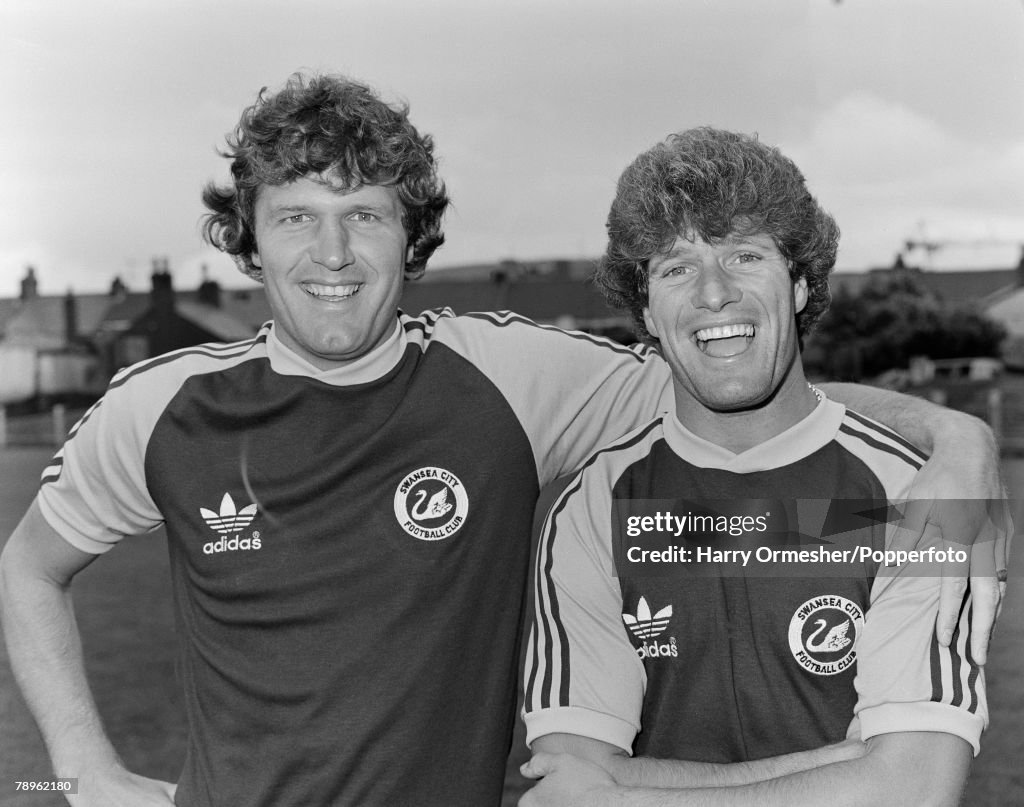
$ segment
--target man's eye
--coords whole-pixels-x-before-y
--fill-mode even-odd
[[[285,217],[283,221],[287,223],[300,223],[312,220],[311,215],[302,213],[304,214],[296,214]]]
[[[676,265],[666,268],[662,273],[662,277],[673,277],[687,274],[692,271],[689,266],[681,265]]]
[[[355,221],[360,222],[371,222],[377,220],[377,216],[375,214],[365,211],[360,211],[353,214],[351,218]]]
[[[753,263],[757,262],[761,260],[761,256],[755,253],[751,253],[742,253],[737,256],[737,262],[742,263]]]

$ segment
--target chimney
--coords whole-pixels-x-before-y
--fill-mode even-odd
[[[175,325],[175,293],[173,288],[168,259],[164,258],[154,258],[152,263],[153,271],[151,276],[152,286],[148,330],[150,356],[160,355],[173,348]]]
[[[21,291],[20,298],[23,302],[34,299],[38,296],[38,282],[35,273],[34,267],[27,265],[25,277],[21,281]]]
[[[174,299],[174,293],[168,260],[164,258],[154,258],[152,262],[153,270],[151,277],[152,285],[151,299],[154,307],[158,309],[165,307],[173,309]]]
[[[75,297],[71,288],[69,288],[64,300],[65,343],[70,346],[76,342],[78,334],[77,329],[77,306]]]
[[[122,299],[126,296],[128,291],[127,287],[120,276],[115,276],[111,284],[110,291],[110,296],[118,299]]]
[[[214,280],[210,280],[208,276],[208,269],[206,264],[202,264],[201,268],[203,280],[199,287],[197,296],[200,303],[216,308],[220,308],[220,298],[221,290],[219,284]]]

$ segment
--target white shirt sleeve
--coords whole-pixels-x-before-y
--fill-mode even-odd
[[[646,680],[644,667],[627,636],[623,623],[621,590],[612,570],[610,484],[601,469],[590,466],[574,479],[550,511],[539,542],[535,586],[535,615],[526,655],[524,715],[528,745],[538,736],[551,733],[570,733],[609,742],[629,752],[638,731]]]

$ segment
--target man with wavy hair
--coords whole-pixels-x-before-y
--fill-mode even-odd
[[[439,804],[473,806],[499,803],[514,716],[516,664],[533,510],[541,487],[582,465],[589,452],[664,409],[670,396],[668,368],[653,352],[536,324],[510,313],[457,316],[447,309],[410,317],[397,309],[404,281],[420,274],[442,239],[440,222],[448,200],[435,169],[432,140],[412,127],[405,109],[387,105],[363,84],[332,76],[295,76],[277,94],[260,94],[229,139],[232,182],[206,188],[206,235],[264,285],[274,318],[253,339],[226,345],[203,345],[140,363],[119,373],[46,471],[39,495],[5,549],[0,565],[5,631],[16,673],[45,737],[58,775],[81,777],[75,805],[270,806]],[[190,729],[187,760],[177,788],[126,772],[104,734],[86,685],[68,591],[74,574],[126,537],[166,526],[171,560],[185,705]],[[922,439],[946,439],[946,465],[933,465],[931,496],[946,492],[970,445],[978,496],[992,495],[997,486],[987,430],[965,416],[927,408]]]
[[[673,373],[674,409],[597,453],[553,506],[538,547],[535,621],[527,654],[525,720],[534,755],[525,772],[546,778],[521,802],[524,806],[681,805],[956,804],[988,716],[982,672],[968,645],[970,594],[965,595],[956,646],[942,647],[935,632],[940,590],[939,564],[886,568],[874,558],[895,542],[898,527],[883,515],[872,529],[842,529],[828,541],[813,534],[825,513],[813,504],[854,500],[853,511],[887,513],[889,502],[906,500],[926,457],[897,433],[826,398],[805,379],[799,344],[826,310],[839,236],[834,220],[815,201],[793,161],[754,138],[708,127],[678,133],[638,157],[622,174],[608,220],[609,245],[597,279],[613,304],[630,311],[645,342],[657,344]],[[946,551],[932,534],[932,550]]]

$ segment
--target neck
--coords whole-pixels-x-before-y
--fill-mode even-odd
[[[675,383],[676,414],[681,424],[691,432],[701,438],[738,454],[765,442],[790,428],[808,416],[818,404],[815,394],[808,385],[800,361],[795,361],[782,383],[764,400],[748,408],[730,411],[710,410]]]
[[[406,346],[405,333],[396,316],[394,328],[386,339],[367,353],[349,362],[318,362],[312,357],[302,355],[282,341],[275,324],[267,341],[268,357],[275,372],[284,375],[294,375],[311,377],[335,386],[345,386],[372,382],[386,375],[401,361]]]

